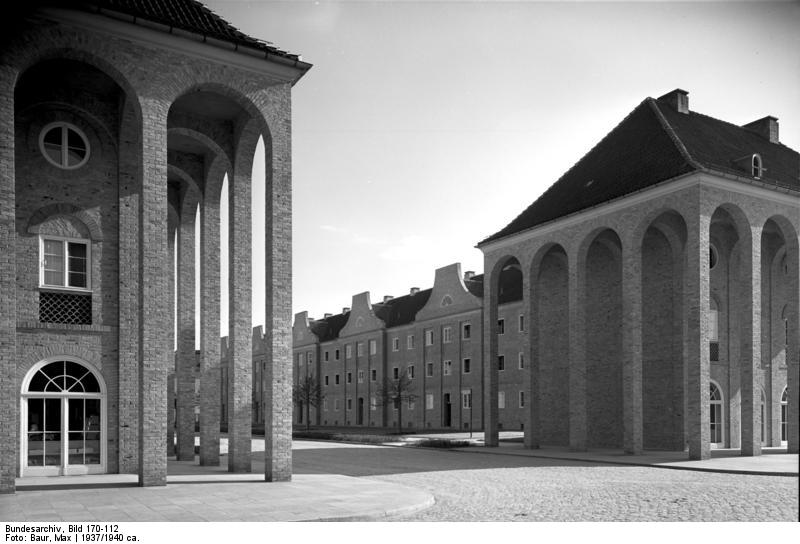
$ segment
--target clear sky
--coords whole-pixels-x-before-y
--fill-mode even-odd
[[[741,125],[770,114],[780,119],[781,141],[797,151],[800,141],[800,3],[510,2],[413,2],[204,0],[205,4],[248,35],[265,39],[315,65],[293,89],[293,311],[308,310],[313,318],[351,305],[351,295],[370,290],[373,301],[432,285],[436,268],[460,261],[464,270],[482,271],[482,254],[473,246],[511,221],[643,100],[679,88],[689,91],[690,109]],[[264,323],[263,252],[255,252],[254,324]],[[262,206],[254,211],[263,226]],[[263,248],[263,235],[255,241],[257,250]]]

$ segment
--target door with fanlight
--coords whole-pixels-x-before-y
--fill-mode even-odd
[[[48,476],[78,474],[103,473],[106,469],[106,434],[105,397],[102,379],[87,365],[71,360],[48,360],[36,365],[24,379],[21,398],[22,451],[21,476]]]

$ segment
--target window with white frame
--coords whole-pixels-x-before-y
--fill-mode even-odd
[[[399,351],[400,347],[400,341],[399,337],[395,337],[393,338],[392,339],[392,351]]]
[[[334,360],[338,361],[339,359],[340,361],[340,350],[338,349],[337,348],[334,352]]]
[[[427,364],[426,362],[426,377],[433,377],[434,373],[434,366],[432,362],[428,362]]]
[[[472,391],[467,389],[461,391],[462,399],[462,409],[472,409]]]
[[[471,358],[464,358],[462,362],[462,373],[467,374],[471,373]]]
[[[502,335],[505,331],[505,321],[503,318],[499,319],[498,320],[498,324],[497,326],[498,334]]]
[[[307,361],[309,365],[313,364],[314,360],[314,357],[312,352],[308,352],[307,355]]]
[[[434,396],[432,393],[428,393],[427,395],[426,393],[426,410],[432,410],[434,407]]]
[[[90,244],[88,240],[69,238],[47,237],[40,237],[40,287],[47,287],[86,291],[90,290]]]
[[[432,346],[433,344],[433,330],[429,329],[424,331],[425,345],[428,346]]]
[[[305,357],[303,353],[300,353],[298,356],[298,361],[299,365],[303,365],[305,362]]]
[[[374,340],[369,340],[369,351],[370,355],[375,355],[377,352],[377,341],[373,339]]]
[[[504,409],[505,407],[505,392],[503,391],[498,391],[498,408],[500,409]]]
[[[352,346],[351,344],[347,344],[345,347],[345,358],[348,359],[352,358]]]
[[[328,401],[327,399],[323,399],[323,411],[328,411]]]
[[[524,356],[523,352],[519,352],[518,357],[518,368],[520,369],[524,369]]]
[[[448,360],[445,360],[443,364],[443,372],[444,376],[451,375],[452,369],[452,361]]]
[[[414,410],[415,408],[415,401],[413,397],[409,397],[407,400],[407,408],[410,410]]]
[[[752,157],[752,176],[756,179],[761,179],[764,170],[762,160],[759,154],[754,154]]]
[[[364,381],[365,374],[364,370],[358,370],[358,376],[357,374],[358,383],[363,383]]]
[[[471,337],[471,324],[469,323],[463,323],[462,326],[462,340],[469,340]]]
[[[498,358],[498,371],[504,371],[505,369],[505,362],[504,355],[499,355]]]
[[[413,364],[407,366],[407,371],[406,373],[408,378],[410,379],[414,379],[415,369]]]
[[[410,350],[414,349],[414,336],[413,334],[407,336],[407,349]]]
[[[376,398],[375,396],[371,396],[370,399],[370,409],[371,411],[375,411],[377,408],[377,403]]]
[[[363,342],[358,342],[357,345],[356,352],[358,357],[360,357],[364,355],[364,349]]]
[[[452,340],[452,331],[451,327],[444,327],[442,333],[442,339],[443,343],[450,343]]]
[[[523,391],[519,391],[519,407],[522,408],[525,406],[525,392]]]

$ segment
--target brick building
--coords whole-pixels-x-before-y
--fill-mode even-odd
[[[230,382],[228,398],[236,416],[229,422],[231,471],[249,470],[251,379],[250,179],[255,145],[263,137],[266,151],[267,270],[268,378],[271,388],[265,478],[279,480],[291,477],[289,375],[290,371],[291,232],[290,88],[311,67],[296,56],[243,34],[194,0],[169,0],[153,3],[122,0],[31,2],[23,13],[4,8],[0,54],[0,361],[0,492],[15,492],[15,476],[137,472],[142,486],[165,485],[167,446],[167,371],[172,366],[171,299],[178,297],[177,419],[179,459],[194,456],[194,368],[199,360],[201,464],[219,464],[219,203],[223,180],[227,173],[230,223]],[[195,359],[194,230],[201,232],[201,351]],[[173,255],[177,254],[177,294],[171,291]]]
[[[579,450],[594,447],[618,448],[634,454],[646,449],[689,450],[690,458],[707,459],[711,446],[741,448],[743,455],[758,455],[762,446],[788,444],[789,451],[798,452],[798,411],[791,392],[798,390],[798,232],[800,228],[800,155],[779,142],[777,120],[770,116],[741,127],[689,111],[687,92],[678,89],[658,99],[646,99],[511,224],[478,244],[485,257],[485,276],[461,277],[456,264],[437,271],[433,289],[371,304],[368,292],[354,297],[351,309],[313,321],[305,312],[294,315],[295,381],[309,373],[319,376],[328,402],[311,414],[311,424],[398,426],[394,413],[368,404],[383,376],[412,371],[418,401],[404,411],[403,428],[483,428],[487,445],[497,445],[498,429],[524,429],[526,446],[557,445]],[[294,423],[302,423],[305,416],[295,409]]]

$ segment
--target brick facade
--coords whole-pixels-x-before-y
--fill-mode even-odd
[[[232,453],[250,436],[251,371],[249,171],[257,138],[267,141],[267,208],[274,216],[266,238],[273,271],[268,276],[268,332],[271,348],[275,432],[266,479],[288,479],[291,473],[286,404],[290,388],[289,320],[291,293],[289,216],[291,209],[290,88],[310,66],[275,48],[267,59],[257,42],[227,43],[223,40],[203,40],[202,28],[173,35],[149,24],[147,12],[121,19],[83,11],[43,9],[27,13],[2,40],[0,65],[3,118],[0,197],[1,367],[3,376],[1,492],[14,492],[14,478],[39,471],[18,453],[30,444],[20,420],[29,396],[21,389],[37,363],[62,358],[87,368],[97,376],[103,392],[103,460],[91,471],[138,473],[140,485],[165,485],[168,430],[168,373],[172,367],[170,292],[169,208],[178,213],[178,313],[177,437],[179,458],[193,458],[195,387],[194,318],[194,229],[202,231],[202,254],[212,271],[198,271],[203,293],[201,347],[202,390],[210,395],[200,411],[202,463],[218,464],[219,372],[218,284],[219,192],[224,174],[229,174],[234,242],[231,251],[231,316],[237,374],[231,394],[246,417],[237,427]],[[88,248],[88,285],[70,290],[41,287],[41,239],[78,240]],[[62,295],[89,297],[89,314],[80,325],[41,319],[42,299],[68,300]],[[64,147],[65,140],[47,147],[41,138],[53,123],[67,123],[66,135],[83,134],[88,151]],[[61,153],[88,154],[85,164],[67,170],[45,159],[45,148]],[[69,472],[73,463],[52,455],[45,462],[57,473]],[[243,454],[233,453],[231,470],[244,470]],[[194,225],[198,204],[201,209],[201,225]],[[186,8],[197,9],[197,3],[186,0]]]

